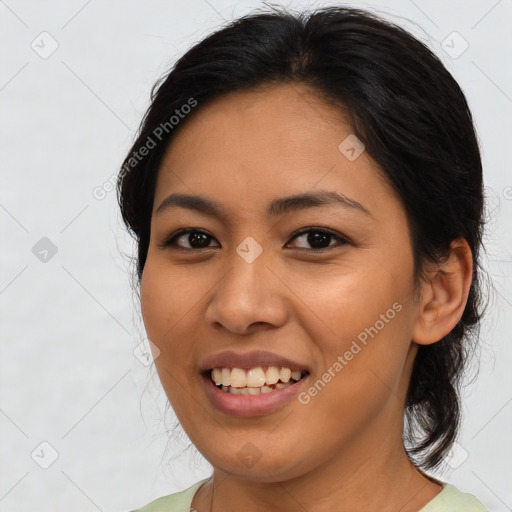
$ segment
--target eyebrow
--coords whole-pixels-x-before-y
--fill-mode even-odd
[[[323,205],[338,205],[361,212],[367,215],[372,216],[370,211],[357,201],[337,192],[324,190],[289,196],[272,200],[267,207],[267,214],[270,216],[277,216],[294,211],[302,210]],[[173,207],[179,207],[197,211],[226,220],[228,216],[226,211],[222,205],[210,199],[197,195],[193,195],[173,193],[163,200],[156,210],[156,214]]]

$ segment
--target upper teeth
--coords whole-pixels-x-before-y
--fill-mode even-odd
[[[293,371],[285,367],[280,368],[270,366],[266,371],[261,367],[253,368],[247,371],[239,368],[214,368],[211,372],[211,377],[216,385],[229,386],[238,388],[249,387],[261,387],[265,385],[270,385],[275,384],[280,380],[284,383],[289,382],[290,378],[294,380],[299,380],[303,373],[299,370]]]

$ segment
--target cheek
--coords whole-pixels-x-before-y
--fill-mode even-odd
[[[380,330],[360,330],[357,326],[352,332],[357,333],[362,332],[364,337],[350,336],[349,332],[345,337],[339,338],[327,346],[322,347],[324,364],[300,398],[304,413],[316,418],[317,425],[324,425],[322,435],[330,436],[342,445],[358,432],[363,432],[371,425],[376,425],[383,416],[401,418],[405,399],[403,395],[404,369],[408,344],[404,335],[407,328],[407,322],[400,318],[401,311]]]
[[[204,293],[204,289],[199,289],[187,273],[187,279],[180,267],[173,272],[171,267],[160,261],[155,257],[148,257],[141,280],[140,291],[141,308],[145,326],[149,338],[157,344],[165,345],[166,343],[179,328],[179,324],[190,312],[200,299],[200,294]]]
[[[192,366],[195,359],[194,354],[195,347],[193,338],[198,328],[198,311],[203,308],[207,291],[211,288],[211,284],[199,272],[193,273],[184,271],[183,267],[176,266],[172,267],[165,261],[158,261],[158,258],[149,256],[141,279],[140,292],[141,309],[145,328],[148,337],[158,348],[160,352],[155,364],[168,395],[178,384],[166,374],[170,374],[178,379],[182,385],[186,385],[185,373],[197,370]]]
[[[142,315],[147,336],[160,351],[159,356],[154,362],[163,384],[167,381],[166,372],[176,371],[169,367],[169,361],[177,361],[181,356],[177,353],[186,345],[182,343],[175,343],[180,319],[184,317],[183,302],[178,300],[178,288],[176,283],[168,279],[165,273],[150,261],[145,266],[140,287],[140,298]],[[164,385],[167,391],[168,386]]]
[[[381,315],[384,315],[384,320],[393,320],[397,314],[392,304],[402,303],[406,294],[408,276],[378,270],[383,264],[354,266],[350,268],[328,268],[325,273],[316,273],[303,279],[293,278],[294,292],[305,307],[301,307],[304,315],[303,321],[310,329],[311,339],[332,339],[335,347],[343,347],[346,342],[354,338],[378,322],[377,328],[381,330],[382,324]]]
[[[168,305],[162,301],[163,295],[161,286],[154,272],[153,273],[151,267],[147,262],[142,277],[140,287],[140,298],[142,314],[146,331],[149,338],[160,347],[159,338],[163,328],[163,324],[164,313]]]
[[[183,408],[183,390],[189,385],[186,374],[191,371],[190,365],[191,361],[190,352],[192,348],[183,335],[184,329],[190,329],[186,324],[187,317],[186,313],[191,307],[185,300],[186,294],[180,292],[180,281],[169,277],[169,272],[148,258],[141,281],[140,290],[140,297],[142,314],[147,335],[151,342],[158,347],[159,353],[155,361],[155,366],[164,390],[171,405],[176,413],[181,412]]]
[[[331,417],[338,417],[342,424],[346,419],[346,408],[358,410],[362,418],[370,410],[376,410],[399,385],[410,344],[412,310],[410,306],[411,297],[409,291],[412,278],[412,266],[408,272],[408,262],[398,262],[403,268],[386,265],[383,261],[363,266],[366,270],[361,270],[355,264],[352,268],[329,269],[324,276],[315,275],[313,279],[298,281],[297,295],[302,298],[305,305],[302,309],[301,323],[308,331],[309,338],[315,341],[316,359],[323,362],[314,378],[322,380],[311,393],[324,396],[318,402],[320,415],[322,409]]]

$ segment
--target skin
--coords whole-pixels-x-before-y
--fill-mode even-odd
[[[455,326],[464,310],[471,281],[472,258],[464,239],[454,241],[452,253],[443,266],[428,264],[420,289],[414,289],[412,248],[406,213],[367,151],[351,162],[337,148],[352,130],[339,111],[321,101],[310,88],[295,83],[230,94],[200,108],[182,125],[168,148],[156,183],[150,245],[141,283],[141,306],[148,337],[161,351],[155,362],[165,392],[188,437],[214,468],[213,511],[267,511],[278,505],[281,511],[417,511],[441,491],[441,486],[416,469],[407,458],[401,439],[406,391],[418,345],[437,342]],[[203,358],[225,350],[267,349],[308,364],[313,383],[351,346],[352,341],[397,302],[403,307],[324,388],[305,405],[295,400],[272,414],[239,419],[220,412],[208,401],[198,370]],[[269,218],[265,208],[272,199],[321,190],[335,191],[361,203],[371,214],[339,205],[322,205]],[[155,213],[161,202],[172,193],[197,194],[221,203],[227,213],[225,220],[179,206]],[[301,228],[329,228],[350,241],[343,244],[328,236],[322,253],[308,244],[307,235],[294,236]],[[183,249],[160,244],[182,228],[200,229],[211,235],[201,248],[192,248],[187,233],[176,240]],[[248,235],[254,238],[264,250],[254,262],[248,264],[235,250]],[[206,512],[212,506],[212,482],[205,483],[196,494],[192,506],[199,512]],[[238,451],[250,441],[262,456],[249,468],[238,458]]]

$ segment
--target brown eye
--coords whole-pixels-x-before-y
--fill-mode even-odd
[[[215,239],[212,236],[205,232],[197,230],[184,230],[172,236],[161,244],[162,247],[175,247],[185,249],[202,249],[210,247],[210,242]],[[188,243],[188,247],[181,244]],[[177,242],[181,240],[181,243]]]
[[[310,251],[324,251],[350,243],[346,238],[330,230],[323,228],[310,228],[303,229],[303,230],[292,237],[292,240],[302,238],[303,240],[298,248]],[[195,250],[211,248],[216,246],[209,245],[215,240],[213,236],[201,230],[189,229],[180,231],[164,241],[160,246],[164,248],[173,248],[187,250]]]
[[[312,250],[323,250],[347,244],[348,242],[345,238],[329,230],[312,228],[308,228],[296,234],[292,239],[303,239],[302,245],[298,248]],[[335,240],[334,244],[330,243]],[[310,249],[307,245],[308,245],[312,248]]]

